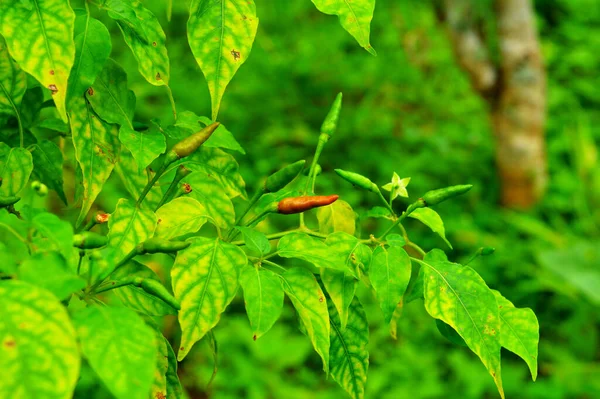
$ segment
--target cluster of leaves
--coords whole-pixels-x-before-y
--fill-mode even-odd
[[[362,216],[390,219],[388,231],[379,237],[361,239],[356,230],[356,215],[349,204],[341,200],[317,210],[318,231],[308,228],[301,212],[299,228],[266,236],[254,228],[281,200],[314,193],[319,155],[336,128],[342,101],[339,95],[321,129],[317,149],[307,175],[284,181],[275,193],[259,188],[244,211],[236,215],[232,199],[247,199],[245,185],[232,152],[245,152],[225,126],[218,126],[202,146],[181,157],[173,148],[205,126],[214,127],[224,89],[250,53],[258,23],[253,1],[192,1],[187,29],[190,47],[207,80],[212,101],[212,118],[200,117],[189,111],[177,112],[169,84],[170,65],[163,31],[155,16],[138,1],[106,0],[96,6],[116,21],[138,64],[139,73],[152,85],[165,86],[172,104],[174,123],[164,126],[158,119],[145,124],[135,120],[136,97],[127,85],[127,73],[110,56],[112,44],[106,27],[86,9],[72,9],[67,0],[28,0],[0,6],[0,86],[0,119],[3,129],[0,151],[0,208],[1,264],[0,301],[4,322],[0,327],[0,353],[7,377],[0,382],[0,391],[11,397],[71,397],[76,386],[83,357],[116,398],[183,397],[176,364],[185,358],[197,341],[209,336],[241,285],[254,340],[268,332],[280,316],[286,294],[298,314],[300,325],[324,363],[322,368],[354,398],[364,397],[368,366],[369,323],[355,289],[361,281],[373,291],[393,332],[405,305],[422,297],[429,314],[439,321],[440,332],[453,341],[467,346],[481,358],[503,395],[500,368],[500,347],[504,347],[523,357],[536,377],[538,332],[536,316],[528,309],[519,309],[487,285],[473,269],[449,261],[440,249],[426,253],[410,239],[400,223],[409,216],[421,221],[445,239],[441,217],[427,206],[411,207],[399,214],[394,210],[394,199],[407,196],[407,180],[395,176],[384,188],[391,193],[387,201],[373,182],[367,188],[381,198],[383,205]],[[341,25],[370,53],[369,26],[375,2],[314,1],[319,11],[340,16]],[[66,205],[64,160],[71,155],[76,161],[73,209],[80,209],[74,225],[33,202],[50,187]],[[113,170],[131,197],[120,199],[112,213],[96,213],[83,225]],[[159,275],[135,258],[156,251],[176,256],[170,272],[172,291],[160,282]],[[182,338],[176,352],[160,330],[160,315],[178,315]],[[270,240],[279,240],[274,252]],[[360,182],[371,181],[356,174]]]

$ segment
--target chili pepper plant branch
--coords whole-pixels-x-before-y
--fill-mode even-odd
[[[172,109],[172,111],[174,118],[175,122],[177,119],[177,113],[176,106],[172,91],[169,85],[166,85],[167,92]]]
[[[147,183],[139,197],[136,203],[136,206],[139,206],[145,198],[154,185],[162,175],[165,171],[169,164],[166,159],[163,164],[153,177],[150,182]]]

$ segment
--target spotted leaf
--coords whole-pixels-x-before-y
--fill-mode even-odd
[[[374,49],[370,44],[370,24],[372,19],[375,6],[375,0],[355,0],[351,1],[345,0],[312,0],[319,11],[329,15],[337,15],[343,28],[355,38],[361,47],[365,48],[371,55],[377,55]]]
[[[179,197],[160,207],[156,212],[158,219],[158,224],[155,235],[165,239],[180,237],[187,234],[196,232],[211,218],[203,205],[193,198],[187,197]]]
[[[319,224],[319,231],[324,234],[328,234],[336,232],[344,232],[353,235],[356,229],[355,222],[356,217],[354,211],[348,203],[342,200],[337,200],[332,204],[327,206],[321,207],[317,209],[317,217]]]
[[[30,152],[23,148],[10,148],[6,143],[0,143],[0,178],[2,183],[0,186],[0,195],[5,196],[13,196],[17,194],[24,188],[28,181],[33,169],[33,160]]]
[[[236,246],[219,240],[200,237],[189,240],[192,244],[186,249],[179,252],[171,271],[172,284],[175,297],[181,304],[181,309],[178,316],[182,331],[181,344],[177,355],[180,362],[189,352],[193,344],[199,340],[218,323],[220,316],[235,296],[238,286],[239,271],[247,262],[244,252]]]
[[[58,111],[63,120],[67,122],[66,101],[68,77],[74,62],[75,54],[75,46],[73,38],[75,15],[68,0],[30,0],[32,7],[28,7],[21,2],[4,1],[0,2],[0,33],[6,40],[10,53],[24,71],[28,72],[44,86],[50,90]]]
[[[119,138],[121,142],[132,154],[138,165],[139,169],[143,169],[149,165],[161,154],[166,150],[166,141],[164,135],[154,126],[147,130],[143,131],[137,131],[126,126],[121,126],[119,133]]]
[[[225,193],[222,186],[217,179],[202,172],[193,172],[182,180],[183,184],[188,183],[192,191],[187,196],[198,201],[205,209],[206,215],[210,216],[218,227],[222,228],[226,228],[233,224],[235,217],[234,209],[231,201]]]
[[[75,332],[66,309],[54,295],[46,290],[21,281],[11,280],[0,280],[0,309],[2,309],[2,323],[0,323],[0,365],[4,374],[0,381],[0,396],[7,398],[42,398],[71,399],[79,376],[80,358]]]
[[[156,215],[148,208],[142,204],[138,205],[134,204],[132,200],[120,199],[108,222],[109,231],[108,236],[108,246],[114,250],[113,259],[116,264],[121,260],[140,243],[153,236],[156,227],[157,221]]]
[[[354,272],[346,266],[345,260],[343,256],[332,250],[321,241],[302,233],[292,233],[281,238],[278,244],[278,255],[285,258],[297,258],[312,263],[314,266],[322,268],[329,268],[347,272],[353,274]]]
[[[258,22],[254,0],[193,0],[190,6],[190,16],[187,23],[188,39],[193,54],[207,81],[211,96],[212,108],[212,119],[216,120],[224,90],[239,68],[249,57],[256,34]]]
[[[164,338],[167,347],[168,357],[168,367],[166,377],[167,398],[172,399],[180,399],[184,398],[183,389],[180,382],[177,372],[177,359],[172,347],[170,343]]]

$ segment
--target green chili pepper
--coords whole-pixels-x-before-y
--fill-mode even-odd
[[[73,237],[73,246],[83,249],[92,249],[102,247],[106,245],[108,241],[108,237],[92,232],[88,231],[84,231],[79,234],[75,234]]]
[[[340,196],[336,195],[330,195],[328,196],[302,196],[285,198],[277,203],[277,212],[281,214],[293,214],[300,213],[318,207],[329,205],[337,200]]]
[[[1,196],[0,194],[0,207],[6,207],[10,206],[14,204],[20,200],[20,197],[14,196]]]
[[[335,133],[337,126],[342,105],[342,93],[339,93],[336,97],[331,107],[329,112],[323,122],[321,128],[321,133],[327,135],[329,139]]]
[[[495,252],[495,248],[491,247],[484,247],[480,249],[482,257],[483,256],[487,256],[491,255]]]
[[[36,192],[40,197],[45,197],[48,193],[48,187],[44,184],[38,181],[35,181],[31,183],[31,186]]]
[[[139,255],[145,254],[164,253],[174,253],[180,250],[187,248],[191,244],[190,242],[178,241],[174,240],[172,241],[155,237],[147,240],[138,246],[138,250],[137,251]]]
[[[160,299],[175,309],[180,310],[181,307],[179,302],[171,295],[163,284],[156,280],[150,279],[142,279],[138,286],[137,281],[135,285],[140,287],[146,292]]]
[[[182,140],[175,145],[168,153],[165,162],[171,163],[174,161],[188,156],[195,152],[203,143],[207,141],[220,124],[219,122],[214,122],[201,130]]]
[[[365,190],[377,193],[379,190],[376,184],[366,177],[356,173],[342,170],[340,169],[335,169],[335,172],[341,177],[355,186],[365,189]]]
[[[288,184],[298,176],[302,170],[305,164],[306,160],[300,160],[285,167],[270,175],[266,180],[264,187],[264,193],[274,192],[278,191],[284,187]]]
[[[460,195],[465,193],[471,189],[473,185],[457,185],[441,189],[433,190],[428,192],[419,200],[423,202],[423,206],[429,206],[436,205],[446,200]]]

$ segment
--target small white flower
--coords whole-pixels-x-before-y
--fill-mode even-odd
[[[397,173],[393,173],[392,181],[381,188],[391,192],[392,200],[400,196],[407,198],[408,194],[406,187],[409,183],[411,178],[409,177],[401,179],[400,178]]]

